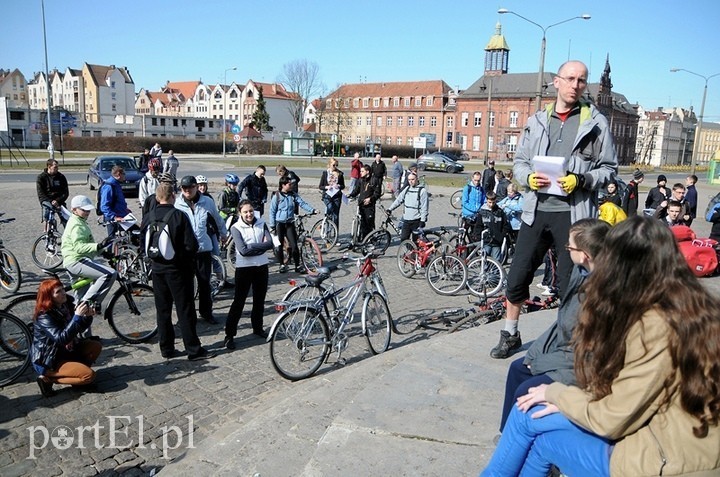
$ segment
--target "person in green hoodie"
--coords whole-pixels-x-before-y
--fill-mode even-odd
[[[93,260],[113,241],[111,237],[106,238],[100,243],[95,242],[90,228],[87,223],[87,218],[95,208],[90,199],[85,196],[79,195],[74,197],[71,202],[71,208],[72,214],[67,224],[62,237],[61,251],[63,258],[63,267],[67,269],[70,274],[78,278],[91,278],[95,281],[88,287],[83,296],[79,298],[81,302],[86,302],[95,307],[96,313],[100,311],[100,305],[110,290],[117,277],[117,272],[112,268]]]

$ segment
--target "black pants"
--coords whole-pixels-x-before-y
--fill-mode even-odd
[[[528,389],[542,384],[550,384],[555,381],[545,374],[533,375],[528,367],[523,364],[524,358],[519,358],[512,362],[508,370],[503,407],[500,426],[500,431],[502,433],[510,412],[517,402],[517,398],[528,393]]]
[[[297,234],[294,223],[282,223],[278,222],[276,225],[276,229],[280,243],[280,245],[276,250],[278,262],[283,265],[284,261],[284,251],[283,249],[284,239],[287,238],[292,257],[295,267],[299,267],[299,250],[297,242]]]
[[[253,293],[253,304],[251,314],[251,321],[253,332],[258,332],[263,331],[263,326],[264,304],[267,292],[269,275],[268,270],[268,265],[261,266],[241,267],[235,269],[235,289],[234,298],[227,317],[225,328],[225,335],[229,337],[234,337],[237,333],[237,327],[243,311],[250,288],[252,287]]]
[[[554,245],[557,255],[557,285],[561,296],[567,288],[572,268],[572,262],[568,252],[565,248],[569,238],[570,218],[570,212],[548,212],[536,211],[535,220],[532,226],[522,223],[518,236],[515,253],[508,275],[506,296],[510,303],[518,304],[529,298],[529,287],[533,280],[534,274],[544,259],[546,252]]]
[[[401,238],[400,236],[401,241],[410,238],[412,234],[414,240],[415,238],[412,232],[420,227],[420,219],[416,220],[404,220],[403,225],[401,231]]]
[[[178,319],[178,325],[180,329],[185,349],[189,355],[196,354],[200,351],[201,345],[196,331],[197,319],[194,303],[194,291],[191,268],[186,271],[156,272],[152,273],[160,349],[163,356],[171,353],[174,349],[175,334],[171,316],[173,303],[175,303]]]
[[[360,240],[364,239],[368,234],[374,230],[375,226],[375,209],[374,204],[371,206],[364,206],[359,208],[360,220]]]
[[[199,306],[199,313],[202,318],[209,318],[212,314],[212,298],[210,280],[212,268],[211,252],[200,252],[196,254],[195,265],[195,274],[198,284]]]

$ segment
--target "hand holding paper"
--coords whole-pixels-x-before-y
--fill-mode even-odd
[[[584,176],[573,173],[568,171],[566,176],[558,178],[558,183],[563,190],[568,194],[572,193],[577,187],[582,187],[584,182]]]
[[[538,173],[531,173],[528,178],[528,183],[530,188],[536,191],[543,187],[549,186],[551,182],[548,177],[542,174]]]

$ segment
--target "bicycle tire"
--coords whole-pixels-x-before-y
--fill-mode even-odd
[[[153,288],[148,285],[140,283],[128,283],[126,289],[122,287],[115,292],[105,312],[105,318],[115,334],[123,341],[133,344],[137,344],[146,342],[153,338],[158,331],[157,324],[154,293]]]
[[[336,225],[332,220],[326,219],[321,219],[315,223],[311,229],[310,234],[311,238],[316,241],[322,252],[327,252],[333,248],[337,244],[338,236],[338,230]]]
[[[414,276],[417,271],[416,267],[416,263],[418,256],[417,247],[413,241],[409,239],[405,239],[399,244],[396,255],[398,268],[402,276],[406,278],[410,278]]]
[[[377,251],[383,254],[386,252],[390,245],[391,241],[391,234],[386,230],[377,230],[370,233],[363,239],[362,246],[366,253],[373,251]]]
[[[56,231],[52,231],[53,238],[48,239],[48,233],[43,234],[35,240],[31,251],[31,255],[34,263],[40,268],[48,271],[57,269],[62,265],[61,244],[62,235]]]
[[[316,287],[305,283],[303,283],[294,287],[285,294],[281,301],[284,302],[288,302],[287,308],[293,307],[293,302],[299,305],[305,303],[317,300],[320,296],[325,294],[328,290],[323,286]],[[337,299],[337,297],[333,297],[326,302],[328,306],[328,312],[332,314],[339,306]]]
[[[445,331],[456,322],[451,317],[463,315],[463,317],[467,316],[467,311],[462,308],[457,308],[453,309],[448,309],[435,316],[421,318],[417,320],[417,326],[421,328],[439,331]]]
[[[484,310],[468,314],[468,315],[454,323],[447,331],[448,333],[452,333],[456,331],[464,325],[469,322],[473,322],[473,326],[476,326],[486,324],[496,320],[500,318],[494,310]]]
[[[461,210],[462,208],[462,189],[456,191],[451,195],[450,199],[450,203],[453,208],[457,210]]]
[[[466,259],[469,255],[471,251],[469,248],[464,248],[461,252],[457,251],[459,246],[466,246],[469,244],[467,234],[465,234],[463,239],[461,239],[459,234],[455,234],[449,238],[448,243],[450,246],[450,253],[462,259]]]
[[[32,336],[28,327],[17,317],[9,313],[2,311],[0,314],[0,387],[3,387],[14,382],[26,371],[30,364],[30,351],[32,340]]]
[[[388,349],[392,338],[392,319],[388,304],[384,297],[378,292],[374,292],[365,296],[362,309],[362,319],[364,334],[371,352],[374,355],[382,353]]]
[[[467,288],[473,295],[490,297],[496,295],[503,287],[505,279],[505,272],[503,266],[496,260],[490,257],[476,257],[467,264]]]
[[[302,266],[310,273],[316,273],[317,269],[322,266],[323,262],[322,255],[316,242],[311,237],[305,237],[300,248],[300,258]]]
[[[234,241],[231,237],[229,240],[230,243],[227,246],[226,257],[227,267],[233,271],[235,267],[236,253],[236,247]]]
[[[226,270],[222,259],[217,255],[211,254],[211,273],[210,277],[211,297],[213,298],[217,296],[222,290],[226,281]]]
[[[31,325],[33,321],[33,315],[37,299],[37,292],[29,292],[27,293],[21,294],[13,298],[4,309],[2,310],[19,318],[31,328]]]
[[[8,292],[12,294],[17,292],[22,282],[22,273],[17,260],[13,253],[9,250],[3,248],[0,252],[0,266],[2,269],[0,272],[1,277],[0,282],[0,286]]]
[[[330,351],[330,338],[328,326],[325,319],[319,311],[311,307],[301,307],[283,312],[278,318],[273,327],[270,337],[270,357],[273,367],[279,375],[288,380],[295,381],[309,377],[317,371],[326,359]]]
[[[449,296],[456,294],[465,287],[467,280],[467,269],[463,261],[459,258],[453,255],[443,254],[432,260],[426,267],[426,278],[428,283],[433,290],[440,295]]]

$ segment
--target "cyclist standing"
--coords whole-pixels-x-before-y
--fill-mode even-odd
[[[408,186],[401,190],[394,202],[387,210],[388,214],[402,204],[404,207],[403,218],[403,224],[401,232],[401,241],[409,238],[414,230],[424,227],[428,219],[429,207],[429,198],[426,189],[418,184],[418,178],[416,174],[412,172],[408,174]]]
[[[360,180],[356,182],[355,187],[350,193],[349,198],[357,198],[359,211],[361,219],[360,224],[360,239],[365,237],[375,229],[375,204],[380,196],[380,189],[379,184],[373,180],[370,166],[364,164],[361,168],[361,175]]]
[[[121,181],[125,181],[125,171],[121,166],[115,165],[111,171],[111,177],[101,186],[100,195],[100,209],[103,214],[105,221],[109,223],[107,227],[109,237],[114,237],[120,226],[119,222],[123,221],[125,217],[131,213],[122,190]]]
[[[46,168],[38,176],[36,180],[36,187],[38,198],[43,210],[43,221],[47,222],[51,218],[52,214],[57,213],[63,226],[66,226],[67,221],[60,212],[60,207],[64,206],[69,196],[69,191],[67,179],[59,170],[58,160],[50,159],[46,162]]]
[[[238,196],[241,197],[244,191],[248,200],[250,201],[255,211],[259,212],[261,217],[264,213],[264,204],[266,203],[268,194],[268,189],[265,177],[266,169],[264,165],[259,165],[253,174],[249,174],[240,184],[238,188]]]
[[[239,202],[239,194],[237,190],[237,187],[240,181],[239,177],[231,173],[225,174],[225,187],[218,196],[217,204],[217,208],[222,219],[225,220],[231,216],[235,217],[237,214],[237,206]]]

